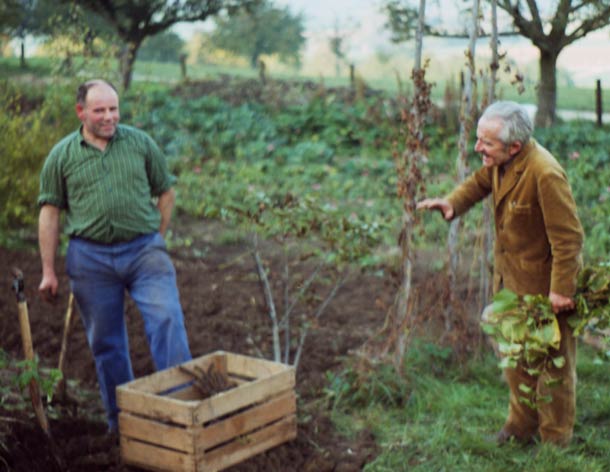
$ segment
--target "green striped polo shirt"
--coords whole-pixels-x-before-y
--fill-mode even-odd
[[[44,164],[40,178],[39,205],[50,204],[64,210],[66,214],[66,234],[105,244],[128,241],[140,235],[158,231],[160,224],[160,214],[152,198],[160,195],[171,187],[175,179],[169,172],[165,158],[151,137],[142,131],[126,125],[118,125],[115,134],[102,151],[86,142],[79,129],[64,138],[53,147]]]

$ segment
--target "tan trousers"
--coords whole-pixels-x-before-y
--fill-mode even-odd
[[[518,365],[515,369],[505,369],[505,376],[509,385],[510,391],[509,414],[503,429],[519,439],[527,440],[539,432],[542,442],[548,442],[567,447],[572,437],[575,420],[576,357],[576,340],[567,322],[568,314],[559,314],[558,319],[561,335],[560,349],[553,354],[563,355],[565,359],[565,365],[560,369],[554,367],[548,369],[548,373],[538,376],[531,376],[524,369],[522,365]],[[538,401],[538,409],[532,409],[523,403],[518,398],[524,394],[519,390],[519,384],[524,384],[536,391],[538,398],[550,396],[551,402]],[[561,383],[550,387],[544,383],[550,378],[561,379]]]

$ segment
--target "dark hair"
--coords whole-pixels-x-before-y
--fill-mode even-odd
[[[102,79],[93,79],[79,85],[77,89],[76,98],[76,103],[83,105],[85,104],[88,92],[92,87],[101,84],[105,84],[110,87],[118,94],[116,87],[110,82],[106,80]]]

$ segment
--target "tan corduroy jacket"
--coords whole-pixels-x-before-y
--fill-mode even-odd
[[[481,168],[470,176],[447,197],[458,217],[491,192],[493,196],[496,236],[494,252],[494,292],[503,286],[521,295],[528,294],[548,295],[550,291],[566,296],[573,296],[576,289],[576,278],[581,266],[581,251],[583,243],[583,230],[577,215],[576,207],[565,172],[553,156],[533,139],[509,163],[500,183],[498,167]]]

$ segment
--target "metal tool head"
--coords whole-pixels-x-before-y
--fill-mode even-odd
[[[17,297],[17,302],[21,302],[25,301],[24,282],[23,273],[20,269],[16,267],[12,267],[13,281],[12,287]]]

